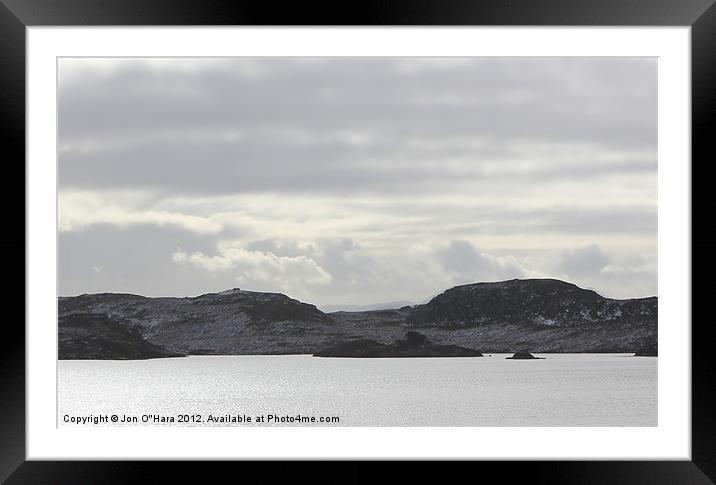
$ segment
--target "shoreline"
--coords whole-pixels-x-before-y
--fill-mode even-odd
[[[135,359],[96,359],[92,358],[84,359],[57,359],[58,362],[63,362],[110,361],[114,362],[168,360],[172,360],[185,358],[224,357],[314,357],[320,359],[344,359],[377,360],[396,359],[394,360],[423,359],[437,360],[442,359],[488,359],[500,356],[511,356],[515,352],[483,352],[483,357],[455,356],[436,356],[414,357],[397,357],[393,356],[379,357],[329,356],[317,356],[313,354],[297,354],[293,353],[289,354],[190,354],[181,356],[154,357]],[[591,355],[598,356],[614,356],[648,358],[658,358],[658,356],[642,356],[634,355],[636,352],[530,352],[537,356],[563,356],[574,355],[587,356]],[[516,359],[519,360],[532,360],[530,359]]]

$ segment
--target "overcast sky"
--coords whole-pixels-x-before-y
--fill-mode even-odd
[[[655,58],[233,58],[229,59],[60,59],[59,64],[59,293],[63,295],[112,291],[157,296],[190,296],[232,288],[279,292],[316,304],[367,304],[401,300],[420,302],[456,284],[533,277],[557,277],[617,299],[657,294],[657,62]]]

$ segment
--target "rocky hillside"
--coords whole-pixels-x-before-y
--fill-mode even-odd
[[[79,313],[68,316],[59,317],[58,327],[59,359],[143,359],[184,356],[184,354],[170,352],[145,340],[139,335],[101,314],[83,314]]]
[[[540,279],[520,280],[516,279],[497,283],[477,283],[455,287],[440,294],[424,305],[417,306],[408,318],[409,322],[419,325],[430,325],[449,328],[472,327],[496,323],[505,324],[520,324],[551,327],[581,327],[613,325],[622,327],[649,326],[656,328],[657,318],[657,297],[627,300],[607,299],[590,290],[583,289],[573,284],[553,279]]]
[[[91,294],[59,299],[59,317],[69,324],[73,324],[74,320],[89,315],[101,316],[114,324],[172,353],[208,354],[283,353],[283,347],[291,341],[294,336],[304,337],[313,330],[332,323],[331,317],[321,312],[314,306],[290,298],[282,294],[253,292],[234,289],[222,292],[184,298],[150,298],[128,294]],[[305,346],[296,341],[289,352],[305,353],[311,351],[310,338],[306,338]]]
[[[362,352],[369,354],[399,350],[408,331],[416,331],[429,340],[432,349],[461,347],[472,351],[495,352],[635,352],[647,349],[655,354],[657,343],[657,299],[613,300],[562,281],[534,279],[464,285],[447,290],[426,304],[391,310],[323,313],[313,305],[300,302],[281,294],[252,292],[236,289],[188,298],[150,298],[127,294],[93,294],[59,299],[60,335],[60,358],[138,358],[183,354],[301,354]]]

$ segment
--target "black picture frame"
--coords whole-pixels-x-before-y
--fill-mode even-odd
[[[123,462],[42,462],[25,460],[25,337],[24,324],[25,264],[25,216],[18,206],[25,198],[25,31],[28,26],[192,25],[382,25],[387,26],[422,25],[691,26],[692,58],[692,255],[703,255],[692,274],[692,312],[709,304],[707,277],[714,266],[711,256],[716,244],[706,225],[698,227],[693,223],[697,214],[712,214],[715,203],[705,190],[696,190],[698,185],[708,183],[707,169],[715,159],[712,138],[716,131],[716,7],[713,0],[520,0],[369,1],[326,4],[301,2],[165,0],[0,0],[0,136],[2,140],[5,182],[2,195],[6,226],[0,237],[0,247],[4,250],[7,286],[3,293],[6,310],[13,310],[2,324],[0,383],[0,479],[10,483],[124,483],[131,480],[169,480],[214,476],[231,467],[233,463]],[[716,479],[716,404],[713,390],[716,374],[709,356],[712,336],[709,319],[692,320],[692,461],[668,461],[470,462],[451,469],[451,475],[459,473],[478,480],[492,472],[512,480],[524,479],[534,483],[713,483]],[[241,475],[256,471],[277,480],[292,480],[303,475],[313,480],[340,478],[341,482],[363,482],[377,477],[365,463],[350,462],[337,471],[321,466],[320,471],[302,472],[303,464],[278,468],[266,463],[242,464]],[[423,463],[401,467],[401,481],[426,477]]]

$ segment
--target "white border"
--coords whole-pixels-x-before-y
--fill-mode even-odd
[[[216,28],[212,27],[170,28],[72,28],[32,27],[27,29],[27,92],[28,96],[27,181],[27,459],[218,459],[274,457],[293,458],[430,458],[539,459],[690,459],[690,280],[690,29],[685,27],[653,28],[503,28]],[[344,56],[659,56],[659,210],[659,356],[658,427],[648,428],[152,428],[56,428],[56,281],[52,269],[56,267],[56,115],[55,70],[57,56],[247,56],[299,55]]]

